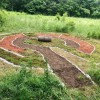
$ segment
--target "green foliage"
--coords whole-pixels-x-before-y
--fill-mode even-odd
[[[7,17],[6,12],[4,10],[0,10],[0,27],[4,25],[6,21]]]
[[[63,15],[61,20],[64,22],[66,19],[67,16],[68,18],[68,13],[66,11]]]
[[[61,18],[61,17],[59,13],[56,14],[56,18],[59,22]]]
[[[91,32],[93,33],[88,33],[87,36],[89,38],[100,39],[100,34],[99,33]]]
[[[89,17],[100,18],[100,9],[99,4],[100,6],[100,1],[98,0],[99,1],[95,0],[1,0],[0,5],[1,8],[6,8],[8,10],[15,11],[26,12],[32,14],[39,14],[52,15],[56,15],[58,13],[61,15],[63,15],[64,12],[68,12],[68,15],[72,16],[83,17]]]
[[[37,15],[29,15],[24,13],[14,12],[7,12],[8,14],[7,19],[7,23],[3,26],[5,27],[0,27],[2,31],[2,32],[9,33],[19,33],[21,32],[26,33],[30,33],[30,35],[37,32],[57,32],[56,30],[58,30],[58,32],[62,32],[62,27],[66,27],[69,22],[74,22],[74,24],[75,30],[74,28],[73,32],[69,31],[75,35],[86,37],[88,33],[91,33],[100,34],[100,27],[99,29],[100,24],[100,20],[98,19],[81,18],[69,17],[64,17],[64,20],[62,15],[60,18],[60,21],[57,20],[55,16],[51,16]]]
[[[55,27],[56,32],[64,32],[62,33],[72,32],[75,28],[75,23],[73,22],[65,22],[67,23],[61,26],[57,25]]]
[[[63,87],[58,79],[52,74],[47,70],[45,70],[45,73],[41,75],[37,75],[36,73],[31,71],[32,70],[26,70],[26,69],[24,66],[18,73],[14,73],[8,76],[3,77],[5,78],[0,79],[0,100],[66,100],[66,97],[69,100],[91,100],[99,100],[100,94],[100,88],[98,87],[93,87],[95,88],[89,87],[84,88],[83,87],[84,91],[78,90],[80,89],[76,89],[70,88],[70,89],[67,87]]]
[[[4,78],[0,83],[0,99],[2,100],[6,99],[15,100],[64,100],[66,97],[69,98],[69,95],[66,94],[65,89],[65,88],[61,86],[59,81],[52,75],[47,71],[46,71],[44,75],[38,76],[40,75],[36,75],[29,70],[28,72],[26,69],[27,68],[23,68],[18,74],[15,74],[11,76],[7,77]]]
[[[100,11],[98,10],[97,10],[93,12],[92,17],[95,18],[100,18]],[[100,7],[99,8],[100,10]]]

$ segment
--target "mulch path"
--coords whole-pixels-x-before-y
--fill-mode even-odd
[[[21,47],[19,48],[27,49],[31,49],[36,50],[43,54],[45,58],[45,60],[46,58],[48,62],[54,72],[55,73],[62,79],[64,83],[71,87],[80,87],[88,85],[91,85],[92,83],[87,77],[86,79],[86,75],[85,77],[82,72],[80,71],[72,64],[64,58],[55,53],[48,47],[38,46],[30,44],[26,44],[23,42],[27,39],[30,39],[26,37],[19,37],[21,38],[17,38],[14,42],[13,41],[14,45]],[[84,78],[78,78],[82,76],[83,76],[84,76]]]
[[[85,41],[81,40],[80,39],[75,37],[71,37],[70,35],[63,35],[59,34],[61,35],[57,34],[38,34],[38,36],[49,36],[53,38],[58,38],[63,39],[66,43],[66,45],[70,45],[70,46],[75,48],[81,52],[88,54],[92,54],[95,49],[95,47],[89,43]]]
[[[8,36],[1,40],[0,43],[0,47],[2,47],[8,50],[10,50],[16,52],[23,52],[24,50],[20,48],[13,45],[12,46],[12,41],[13,41],[17,38],[24,37],[24,35],[22,34],[18,34],[16,35]]]

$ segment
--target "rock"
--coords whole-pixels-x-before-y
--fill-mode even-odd
[[[38,39],[38,41],[47,42],[51,42],[52,41],[51,37],[43,36],[39,36]]]

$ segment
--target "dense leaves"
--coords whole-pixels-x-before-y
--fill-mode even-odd
[[[6,8],[7,10],[18,11],[22,11],[33,14],[41,14],[50,15],[54,15],[58,13],[61,15],[63,15],[63,13],[67,12],[69,16],[84,17],[89,17],[100,18],[100,1],[98,0],[0,0],[0,7],[2,8]]]

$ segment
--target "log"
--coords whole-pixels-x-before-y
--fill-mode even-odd
[[[39,36],[38,39],[38,41],[47,42],[51,42],[52,41],[51,37],[43,36]]]

